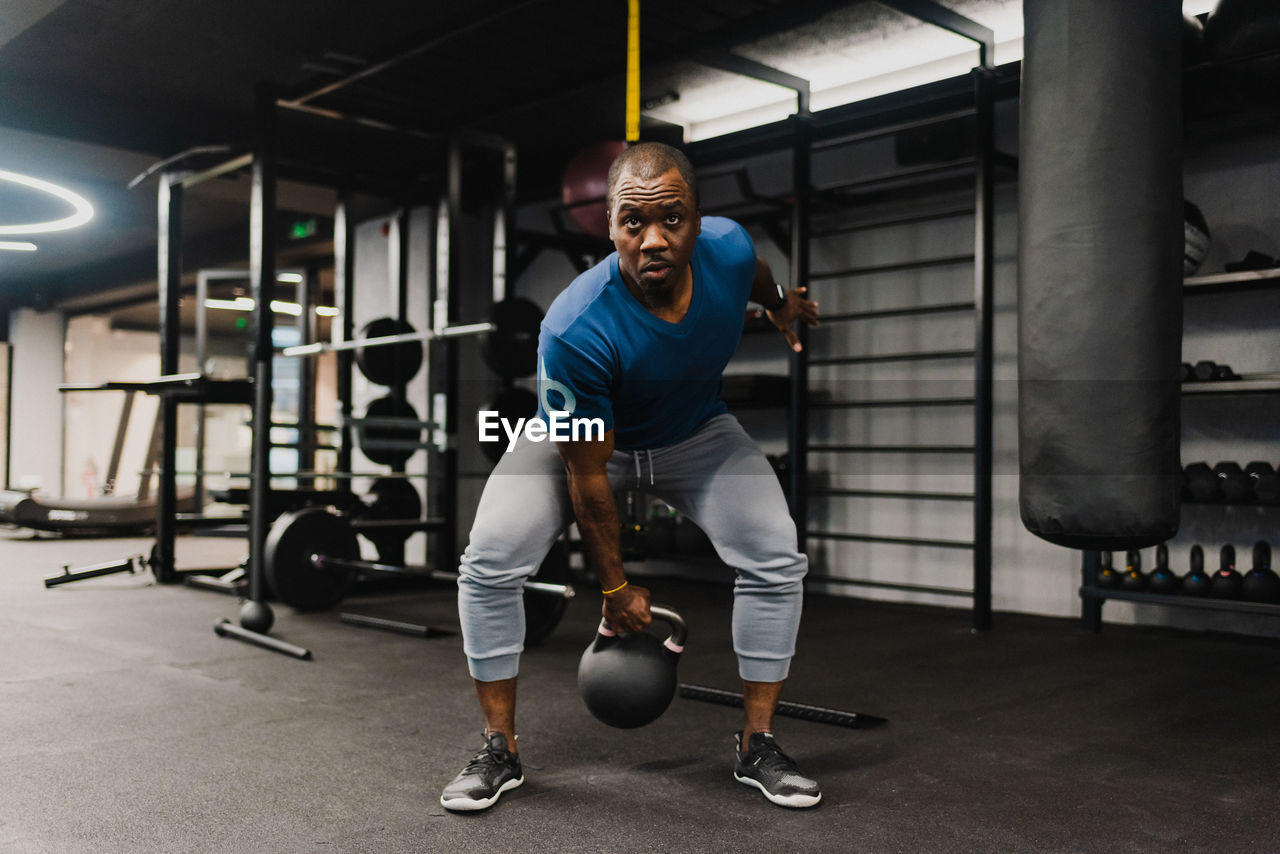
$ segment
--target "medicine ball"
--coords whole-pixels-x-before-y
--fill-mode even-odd
[[[1204,216],[1197,206],[1188,201],[1184,201],[1184,275],[1192,275],[1200,268],[1208,252],[1210,244],[1210,231]]]
[[[562,177],[561,200],[566,207],[568,216],[578,228],[590,235],[604,239],[608,239],[607,208],[605,201],[608,171],[614,160],[627,147],[625,142],[607,141],[585,147],[572,157],[566,167]]]

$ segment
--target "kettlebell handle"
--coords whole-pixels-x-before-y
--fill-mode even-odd
[[[675,611],[669,607],[653,603],[650,607],[650,612],[653,617],[669,624],[672,628],[671,635],[662,643],[666,648],[673,652],[678,654],[682,652],[687,638],[687,626],[683,618]],[[602,619],[599,628],[599,634],[608,637],[617,636],[616,632],[607,625],[606,621]]]

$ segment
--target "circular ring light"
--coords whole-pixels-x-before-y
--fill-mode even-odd
[[[60,231],[75,228],[89,221],[95,215],[92,205],[79,194],[50,182],[13,172],[0,170],[0,181],[6,181],[41,191],[67,202],[74,208],[73,213],[60,219],[35,223],[11,225],[0,225],[0,235],[24,235]]]

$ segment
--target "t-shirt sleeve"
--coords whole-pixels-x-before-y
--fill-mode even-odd
[[[719,262],[732,272],[728,279],[740,288],[742,298],[745,303],[749,298],[756,271],[756,252],[753,241],[746,229],[734,220],[717,218],[717,223],[721,232],[715,242]]]
[[[539,389],[540,415],[545,419],[554,411],[567,412],[571,418],[602,419],[605,432],[614,427],[611,388],[611,369],[603,356],[592,357],[557,336],[544,334],[540,343],[538,383]]]

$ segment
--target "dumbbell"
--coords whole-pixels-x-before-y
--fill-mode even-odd
[[[1101,554],[1101,563],[1096,575],[1095,583],[1097,587],[1110,589],[1120,587],[1122,582],[1122,574],[1112,566],[1112,553],[1104,550]]]
[[[1182,588],[1185,593],[1196,596],[1204,596],[1209,594],[1212,583],[1211,577],[1205,572],[1204,567],[1203,549],[1198,543],[1190,548],[1189,563],[1189,571],[1182,579]]]
[[[1210,360],[1200,360],[1192,367],[1192,380],[1200,382],[1230,380],[1239,379],[1229,365],[1216,363]]]
[[[1180,578],[1168,567],[1168,550],[1166,544],[1159,544],[1156,548],[1156,565],[1147,578],[1148,589],[1153,593],[1172,594],[1177,593],[1180,588]]]
[[[1218,462],[1212,471],[1218,481],[1220,491],[1224,500],[1230,503],[1247,503],[1252,501],[1254,497],[1254,484],[1249,475],[1244,472],[1238,463],[1230,461]]]
[[[1270,463],[1261,461],[1255,461],[1248,464],[1244,470],[1246,475],[1251,479],[1254,497],[1258,502],[1268,504],[1280,503],[1280,477]]]
[[[1280,577],[1270,568],[1271,560],[1271,551],[1268,541],[1257,541],[1253,548],[1253,566],[1244,577],[1242,586],[1244,598],[1251,601],[1276,603],[1280,601]]]
[[[1243,594],[1243,580],[1240,574],[1235,570],[1235,551],[1233,545],[1227,544],[1221,547],[1220,558],[1220,567],[1213,575],[1210,592],[1214,598],[1239,599]]]
[[[1126,557],[1126,568],[1121,579],[1121,585],[1125,590],[1138,591],[1145,589],[1148,580],[1141,570],[1141,553],[1137,550],[1128,550]]]
[[[1221,499],[1221,488],[1217,477],[1212,469],[1204,462],[1195,462],[1186,466],[1184,470],[1187,492],[1191,499],[1198,502],[1214,502]]]

